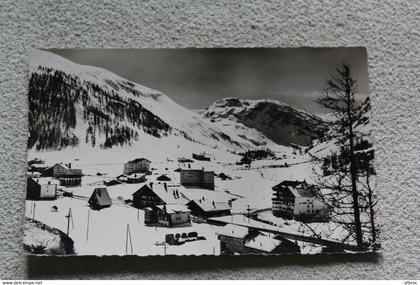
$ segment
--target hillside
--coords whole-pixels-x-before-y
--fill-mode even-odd
[[[290,106],[281,102],[274,100],[244,100],[236,98],[225,98],[219,100],[209,107],[202,115],[205,118],[210,119],[214,124],[218,122],[225,127],[233,127],[238,124],[251,128],[256,130],[277,144],[288,146],[291,143],[302,145],[306,145],[310,144],[312,140],[321,136],[325,130],[325,125],[321,118]]]
[[[210,124],[198,114],[184,108],[162,93],[127,80],[102,68],[80,65],[46,51],[34,50],[30,62],[29,107],[29,131],[28,148],[38,150],[56,150],[84,145],[103,148],[128,145],[149,136],[158,138],[170,136],[182,137],[186,140],[214,148],[234,148],[241,149],[250,147],[250,142],[234,134],[226,134],[218,127]]]

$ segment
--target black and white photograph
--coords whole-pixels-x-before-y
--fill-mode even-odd
[[[381,251],[380,224],[377,202],[374,146],[371,137],[371,116],[367,54],[363,47],[303,48],[191,48],[169,49],[32,49],[29,57],[28,98],[29,105],[27,181],[23,247],[29,255],[125,255],[148,256],[183,255],[267,255],[354,253]]]

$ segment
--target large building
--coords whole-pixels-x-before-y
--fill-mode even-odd
[[[181,183],[183,186],[190,187],[198,187],[210,190],[214,190],[214,172],[212,171],[206,171],[198,169],[181,169],[180,176]]]
[[[76,187],[81,185],[82,178],[83,174],[81,169],[75,169],[71,167],[71,163],[66,165],[61,163],[57,163],[53,166],[48,168],[43,172],[42,171],[42,176],[51,177],[55,178],[59,180],[61,186],[70,187]]]
[[[326,205],[321,199],[321,192],[316,186],[308,184],[304,181],[290,181],[286,180],[273,187],[272,210],[274,215],[280,217],[305,221],[328,221],[329,217],[328,207]]]
[[[150,160],[149,160],[145,158],[138,158],[124,164],[124,174],[129,175],[135,173],[146,173],[150,172]]]
[[[51,200],[56,199],[57,195],[57,184],[59,183],[57,180],[49,178],[36,178],[28,177],[27,180],[27,192],[26,199],[31,200]]]

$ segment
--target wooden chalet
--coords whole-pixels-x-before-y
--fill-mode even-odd
[[[59,183],[57,180],[50,178],[37,178],[27,177],[27,189],[26,200],[52,200],[56,199],[57,195],[57,188]]]
[[[88,199],[88,203],[91,209],[96,210],[100,210],[104,208],[110,207],[112,205],[112,201],[106,188],[95,188],[89,200]]]
[[[230,215],[231,213],[229,204],[226,202],[217,202],[206,199],[207,200],[201,199],[199,200],[192,200],[187,203],[188,208],[191,210],[191,214],[194,216],[205,218],[223,216]]]

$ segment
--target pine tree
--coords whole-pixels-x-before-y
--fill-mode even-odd
[[[327,82],[327,87],[317,101],[320,105],[334,112],[337,119],[335,122],[331,123],[332,127],[331,137],[335,139],[339,147],[339,152],[330,156],[329,160],[331,164],[329,168],[331,173],[330,177],[321,177],[320,181],[323,187],[329,188],[333,191],[331,197],[331,205],[339,209],[334,214],[339,218],[335,220],[341,222],[355,238],[359,250],[363,250],[363,236],[359,201],[360,197],[358,186],[358,172],[357,159],[355,151],[355,138],[356,138],[354,126],[358,118],[358,110],[359,106],[355,100],[355,94],[357,87],[356,80],[352,77],[350,66],[346,64],[342,64]],[[352,220],[347,218],[352,215]]]

